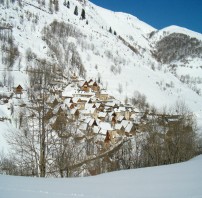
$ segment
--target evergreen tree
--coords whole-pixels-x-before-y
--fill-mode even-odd
[[[46,3],[45,0],[41,0],[43,1],[41,2],[44,7],[45,7]]]
[[[55,4],[55,12],[58,12],[59,10],[59,4],[58,0],[56,0],[54,6]]]
[[[86,19],[85,12],[85,10],[83,8],[81,14],[81,19],[84,20]]]
[[[68,9],[69,7],[70,9],[70,2],[68,1],[66,5]]]
[[[18,0],[18,4],[21,9],[22,6],[22,0]]]
[[[78,16],[78,7],[76,5],[74,12],[75,15]]]
[[[53,1],[51,0],[49,0],[49,10],[52,14],[53,10]]]
[[[112,28],[110,26],[109,32],[112,33]]]
[[[66,0],[65,0],[63,4],[65,6],[67,6],[67,4]]]
[[[4,0],[0,0],[0,4],[4,5],[5,1],[4,3]]]

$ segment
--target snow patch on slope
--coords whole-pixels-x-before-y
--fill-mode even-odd
[[[40,198],[50,198],[61,197],[70,198],[74,197],[97,198],[120,198],[124,197],[127,198],[140,197],[149,198],[153,197],[158,198],[177,198],[181,197],[185,198],[196,197],[202,197],[202,173],[201,169],[202,165],[202,157],[201,155],[187,162],[177,164],[147,168],[114,172],[92,177],[82,178],[52,179],[54,178],[35,178],[7,176],[0,175],[0,186],[1,196],[3,197],[16,198],[14,197],[28,198],[26,197],[33,198],[37,197]]]

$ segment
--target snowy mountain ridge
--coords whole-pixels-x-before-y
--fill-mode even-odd
[[[153,37],[154,40],[157,41],[155,40],[160,40],[160,37],[159,39],[160,35],[162,36],[166,31],[166,35],[168,35],[174,33],[178,33],[187,35],[191,37],[196,38],[199,40],[202,40],[202,35],[200,33],[196,32],[193,31],[186,28],[180,27],[181,26],[171,25],[173,26],[166,27],[156,32],[158,32],[157,36],[158,35],[159,37],[155,37],[155,38]]]

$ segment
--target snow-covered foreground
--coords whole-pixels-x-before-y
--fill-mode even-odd
[[[58,198],[63,197],[67,198],[72,197],[99,198],[118,198],[151,197],[188,198],[202,198],[202,155],[201,155],[187,162],[178,164],[156,167],[115,172],[92,177],[82,178],[69,178],[65,179],[43,178],[45,179],[37,178],[32,178],[8,176],[0,175],[0,197],[3,198],[54,198]]]

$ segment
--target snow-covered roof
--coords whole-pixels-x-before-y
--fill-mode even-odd
[[[66,98],[64,101],[65,104],[69,104],[71,102],[71,98]]]
[[[103,118],[104,118],[108,115],[107,114],[106,112],[99,112],[98,115],[98,117]]]
[[[91,99],[90,98],[82,96],[80,97],[79,97],[81,101],[86,102],[87,102]]]
[[[78,109],[76,108],[72,109],[70,111],[71,116],[72,115],[74,115]]]
[[[90,85],[88,86],[93,86],[94,82],[95,81],[92,81],[88,83]]]
[[[58,99],[59,98],[54,95],[50,95],[47,100],[48,103],[53,103],[55,99],[58,100]]]
[[[122,111],[118,108],[115,108],[114,111],[116,113],[120,113]]]
[[[90,108],[88,109],[80,110],[81,114],[85,115],[89,116],[87,115],[94,114],[96,112],[96,108]]]
[[[81,87],[86,83],[87,83],[89,82],[83,80],[78,82],[78,86]]]
[[[112,102],[118,105],[118,106],[121,105],[121,101],[114,98],[112,98],[111,100],[110,98],[110,102]]]
[[[83,122],[83,123],[80,124],[79,129],[85,131],[88,129],[88,124]]]
[[[128,120],[122,120],[122,123],[121,121],[122,127],[123,125],[125,129],[128,125],[129,124],[133,123],[132,122]]]
[[[73,87],[72,88],[70,84],[69,86],[66,87],[62,93],[62,96],[65,97],[69,97],[70,98],[71,96],[71,99],[76,92],[77,94],[77,90]]]
[[[95,104],[98,109],[101,105],[101,103],[95,103]]]
[[[126,125],[125,132],[126,132],[130,133],[133,127],[133,123],[130,122],[127,126]]]
[[[105,135],[106,135],[106,134],[108,130],[104,129],[101,128],[99,131],[100,134]]]
[[[59,110],[60,106],[61,105],[57,105],[53,110],[53,114],[57,114]]]
[[[80,97],[73,97],[72,99],[73,103],[77,103],[79,101]]]
[[[90,123],[89,121],[89,126],[92,126],[95,122],[98,126],[99,123],[98,120],[94,119],[91,119]]]
[[[126,110],[126,108],[124,106],[120,106],[119,109],[121,112],[125,112]]]
[[[130,117],[130,119],[134,119],[136,116],[136,114],[134,112]]]
[[[94,94],[96,93],[92,92],[78,91],[72,94],[74,95],[72,96],[77,97],[86,97],[90,98],[91,97],[96,95]]]
[[[84,137],[86,135],[81,131],[83,130],[77,129],[75,133],[75,136],[78,137]]]
[[[85,105],[85,109],[89,109],[93,108],[94,104],[92,103],[86,103]]]
[[[94,134],[95,133],[99,133],[100,129],[100,127],[98,126],[94,126],[93,129]]]
[[[125,117],[121,115],[121,117],[120,115],[117,119],[117,121],[121,122]]]
[[[124,128],[122,124],[116,123],[115,125],[115,129],[118,130],[119,130],[123,127]]]
[[[99,126],[101,129],[109,130],[113,130],[113,128],[112,128],[110,123],[106,122],[101,122],[100,121]]]
[[[53,116],[55,117],[50,118],[48,122],[49,122],[50,125],[55,123],[55,122],[57,118],[57,116]]]
[[[107,106],[112,107],[116,106],[116,103],[114,102],[108,102],[104,105]]]
[[[100,94],[104,95],[108,95],[108,92],[107,91],[102,89],[100,92]]]

